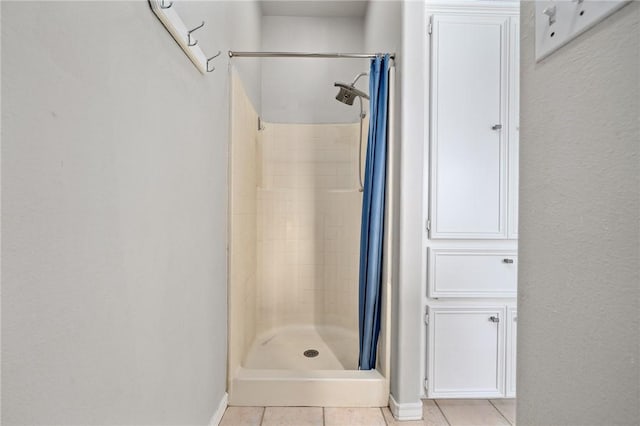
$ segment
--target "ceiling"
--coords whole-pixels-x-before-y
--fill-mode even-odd
[[[262,14],[266,16],[301,16],[324,17],[365,17],[368,0],[297,0],[293,1],[289,0],[261,0]]]

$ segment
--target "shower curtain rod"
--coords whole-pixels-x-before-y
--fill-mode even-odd
[[[299,52],[265,52],[233,51],[228,52],[230,58],[237,57],[290,57],[311,58],[355,58],[370,59],[382,54],[356,53],[321,53]],[[389,55],[391,59],[395,60],[395,53],[390,53]]]

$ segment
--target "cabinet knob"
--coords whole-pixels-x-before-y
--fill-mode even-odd
[[[489,321],[496,323],[500,322],[499,321],[499,317],[495,316],[491,316],[490,318],[489,316]]]
[[[502,129],[502,125],[500,124],[496,124],[492,126],[492,130],[498,130]]]
[[[514,262],[514,260],[509,258],[505,258],[504,260],[503,258],[503,263],[509,264],[513,264]]]

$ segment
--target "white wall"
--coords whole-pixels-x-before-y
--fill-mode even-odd
[[[126,2],[2,2],[2,338],[2,424],[207,424],[224,393],[226,365],[226,286],[228,78],[224,55],[217,64],[217,72],[204,76],[199,73],[151,11],[146,1]],[[260,7],[248,2],[197,3],[193,6],[210,25],[198,38],[208,52],[238,48],[257,49]]]
[[[240,1],[228,0],[204,1],[179,0],[175,5],[176,9],[186,25],[195,27],[204,20],[206,26],[194,33],[194,37],[199,40],[200,45],[208,56],[213,56],[220,49],[222,53],[214,62],[217,72],[228,74],[228,50],[259,50],[261,41],[261,28],[262,12],[259,0],[246,0]],[[257,109],[261,103],[261,64],[259,59],[245,58],[233,62],[233,66],[237,70],[250,101]],[[203,40],[207,39],[206,46]]]
[[[420,404],[420,366],[423,358],[420,353],[421,295],[421,270],[422,158],[424,124],[423,79],[424,37],[417,37],[416,34],[424,34],[424,7],[422,2],[374,1],[370,2],[365,20],[365,47],[370,52],[396,52],[396,126],[393,139],[399,144],[399,162],[394,169],[400,172],[394,179],[396,192],[399,196],[399,205],[394,206],[398,222],[394,224],[395,236],[394,264],[396,268],[393,274],[391,349],[391,393],[396,402],[403,404]]]
[[[359,113],[358,100],[351,106],[345,105],[334,99],[339,90],[333,86],[335,81],[350,83],[359,72],[369,72],[368,60],[348,59],[324,59],[278,58],[262,60],[262,115],[265,120],[280,123],[338,123],[357,122]],[[262,51],[334,52],[360,52],[364,49],[363,36],[363,18],[281,16],[264,16],[262,22]],[[357,82],[357,87],[368,93],[368,79],[364,77]]]
[[[637,424],[640,418],[640,345],[639,228],[640,194],[639,125],[640,103],[640,4],[633,2],[540,63],[534,60],[534,2],[522,2],[521,29],[520,251],[519,255],[518,370],[518,425],[567,425]]]
[[[212,8],[210,3],[224,3],[215,9],[220,11],[215,14],[217,28],[223,28],[229,40],[226,44],[216,40],[215,44],[225,58],[220,64],[219,71],[226,70],[228,50],[259,50],[261,43],[262,12],[259,0],[245,0],[241,1],[231,0],[222,1],[216,0],[215,2],[197,1],[189,3],[190,5],[201,8],[205,11]],[[240,61],[235,61],[233,65],[242,81],[243,86],[254,108],[259,109],[261,105],[262,90],[261,86],[262,82],[261,76],[262,66],[260,59],[254,58],[245,58]],[[194,20],[198,21],[196,16]]]

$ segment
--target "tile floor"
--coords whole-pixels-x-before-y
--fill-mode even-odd
[[[515,399],[486,400],[451,399],[449,400],[423,400],[423,420],[419,421],[397,422],[387,407],[383,408],[348,408],[294,407],[228,407],[221,422],[220,426],[495,426],[502,425],[506,426],[515,425]]]

